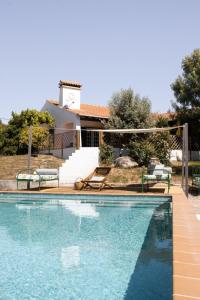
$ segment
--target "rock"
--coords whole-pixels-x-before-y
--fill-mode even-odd
[[[139,165],[128,156],[124,156],[117,158],[115,161],[115,165],[116,167],[127,168],[131,168],[136,167]]]

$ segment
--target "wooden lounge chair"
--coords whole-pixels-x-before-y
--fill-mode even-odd
[[[111,167],[97,167],[89,176],[81,181],[83,184],[82,188],[80,189],[93,188],[98,187],[99,189],[100,190],[101,190],[106,187],[111,187],[107,182],[107,177],[111,170]]]

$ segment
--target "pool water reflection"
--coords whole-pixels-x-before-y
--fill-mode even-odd
[[[43,300],[50,299],[58,300],[63,299],[107,299],[144,300],[171,299],[172,288],[171,286],[172,268],[171,217],[170,203],[164,202],[147,200],[138,202],[131,201],[122,203],[111,203],[102,201],[96,204],[84,203],[80,200],[55,200],[45,201],[21,201],[0,203],[0,281],[1,299],[39,299]]]

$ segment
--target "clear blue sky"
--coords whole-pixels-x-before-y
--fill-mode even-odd
[[[106,105],[114,92],[124,88],[133,88],[135,92],[148,97],[152,103],[152,111],[157,112],[167,111],[170,107],[170,102],[173,98],[173,94],[169,86],[181,72],[181,62],[184,57],[200,46],[200,20],[199,16],[200,6],[200,0],[122,0],[76,0],[0,0],[0,117],[1,118],[9,118],[12,111],[20,112],[22,109],[31,108],[41,109],[46,99],[52,98],[57,99],[59,94],[58,83],[60,79],[78,80],[83,84],[81,102]]]

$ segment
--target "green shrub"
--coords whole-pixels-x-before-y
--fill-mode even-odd
[[[149,163],[151,158],[153,157],[157,157],[160,161],[162,163],[166,165],[169,164],[170,148],[170,134],[166,132],[162,132],[160,133],[156,133],[146,138],[146,139],[135,141],[130,142],[129,145],[130,156],[139,164],[139,166],[145,165],[146,167]]]
[[[33,137],[32,143],[33,149],[39,149],[47,143],[48,139],[48,128],[53,127],[55,123],[52,115],[48,112],[40,112],[36,110],[30,110],[28,109],[18,114],[13,112],[11,118],[8,123],[8,125],[4,125],[0,121],[0,154],[6,155],[10,155],[21,154],[27,153],[28,149],[29,131],[29,127],[33,125],[33,133],[32,137]],[[47,127],[39,127],[43,125]]]
[[[170,143],[171,137],[169,133],[170,132],[161,132],[153,135],[152,136],[150,140],[150,143],[152,143],[154,147],[155,151],[155,156],[159,158],[160,162],[166,165],[169,164],[170,152]]]
[[[114,157],[114,150],[112,146],[105,144],[104,144],[99,147],[100,150],[99,155],[99,160],[101,164],[104,164],[109,165],[113,163]]]
[[[129,147],[129,153],[132,159],[136,161],[139,165],[140,166],[144,165],[147,166],[150,161],[150,158],[154,156],[155,156],[155,150],[153,145],[151,144],[146,140],[144,140],[135,142],[134,141],[130,142]]]

